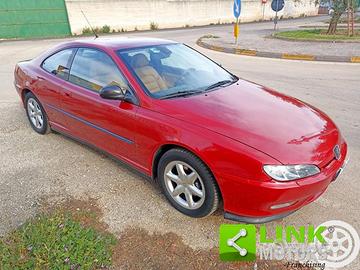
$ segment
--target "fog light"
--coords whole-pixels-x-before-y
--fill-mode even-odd
[[[277,209],[284,208],[292,205],[296,203],[296,201],[292,201],[294,202],[289,202],[281,204],[274,205],[270,206],[270,209],[274,210]]]

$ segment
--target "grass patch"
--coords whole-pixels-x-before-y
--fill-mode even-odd
[[[116,239],[113,235],[90,226],[94,222],[88,221],[96,218],[96,214],[83,211],[74,214],[69,212],[57,211],[51,214],[42,214],[35,218],[30,220],[8,235],[0,239],[0,268],[5,270],[9,269],[97,269],[111,266],[113,249],[116,243]]]
[[[313,29],[309,30],[301,30],[287,31],[275,33],[275,37],[291,39],[296,40],[303,40],[324,41],[329,41],[350,40],[359,40],[360,42],[360,31],[355,31],[355,35],[351,37],[347,36],[347,30],[338,30],[336,34],[334,35],[327,35],[326,32],[328,30],[322,29]]]

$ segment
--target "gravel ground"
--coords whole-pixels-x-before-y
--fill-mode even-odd
[[[37,40],[33,41],[0,42],[0,79],[3,88],[0,92],[0,154],[0,236],[22,223],[37,212],[43,201],[56,202],[71,198],[86,200],[96,199],[103,213],[103,222],[107,223],[110,231],[120,235],[127,230],[144,230],[149,233],[173,234],[181,238],[184,244],[195,250],[209,250],[217,246],[219,224],[230,222],[223,219],[221,210],[211,217],[195,220],[182,215],[169,206],[157,188],[142,177],[125,166],[87,147],[54,132],[45,136],[38,135],[30,128],[13,85],[13,68],[17,61],[31,58],[61,40]],[[360,127],[360,105],[359,84],[360,65],[291,61],[231,55],[210,51],[195,47],[242,77],[275,88],[282,92],[295,96],[318,107],[330,115],[341,129],[349,144],[351,160],[345,172],[327,191],[320,199],[285,219],[270,223],[268,227],[273,228],[277,225],[294,225],[319,224],[327,220],[338,219],[351,223],[356,229],[360,229],[359,191]],[[205,34],[226,31],[226,26],[214,26],[205,28],[198,28],[174,31],[162,31],[150,33],[138,33],[134,35],[163,37],[180,41],[193,45],[197,38]],[[359,268],[360,263],[358,258],[348,269]]]

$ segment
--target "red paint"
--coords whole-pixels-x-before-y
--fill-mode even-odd
[[[225,211],[244,216],[267,216],[295,210],[314,200],[324,192],[343,163],[347,152],[347,146],[338,129],[328,116],[316,109],[296,99],[244,80],[222,89],[204,94],[165,100],[154,99],[147,95],[115,52],[117,49],[159,44],[170,42],[156,39],[101,39],[93,41],[68,42],[54,48],[31,61],[19,63],[15,72],[15,79],[20,96],[25,89],[31,90],[45,107],[52,127],[96,146],[129,163],[151,177],[154,156],[161,147],[168,144],[180,146],[192,152],[204,161],[214,174],[221,191]],[[139,106],[124,102],[101,99],[98,94],[58,78],[42,69],[40,65],[47,56],[63,48],[84,46],[98,48],[110,55],[132,86],[139,100]],[[296,181],[282,183],[272,180],[262,170],[263,164],[316,164],[321,170],[321,174]],[[106,130],[134,142],[127,143],[109,134],[78,121],[76,116]],[[270,210],[271,205],[285,203],[291,201],[297,201],[293,205],[282,209]],[[342,153],[340,160],[334,160],[333,147],[337,144],[341,145]],[[67,116],[62,111],[69,113],[74,117]]]

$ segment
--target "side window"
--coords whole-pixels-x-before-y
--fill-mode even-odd
[[[118,68],[111,58],[105,53],[98,50],[86,48],[80,48],[77,52],[73,61],[71,68],[70,74],[69,81],[73,83],[83,87],[94,91],[98,91],[105,86],[116,85],[124,88],[128,88],[125,80]]]
[[[51,56],[44,60],[42,64],[42,68],[51,73],[63,79],[67,80],[69,75],[70,62],[72,54],[74,53],[75,49],[65,49]]]

